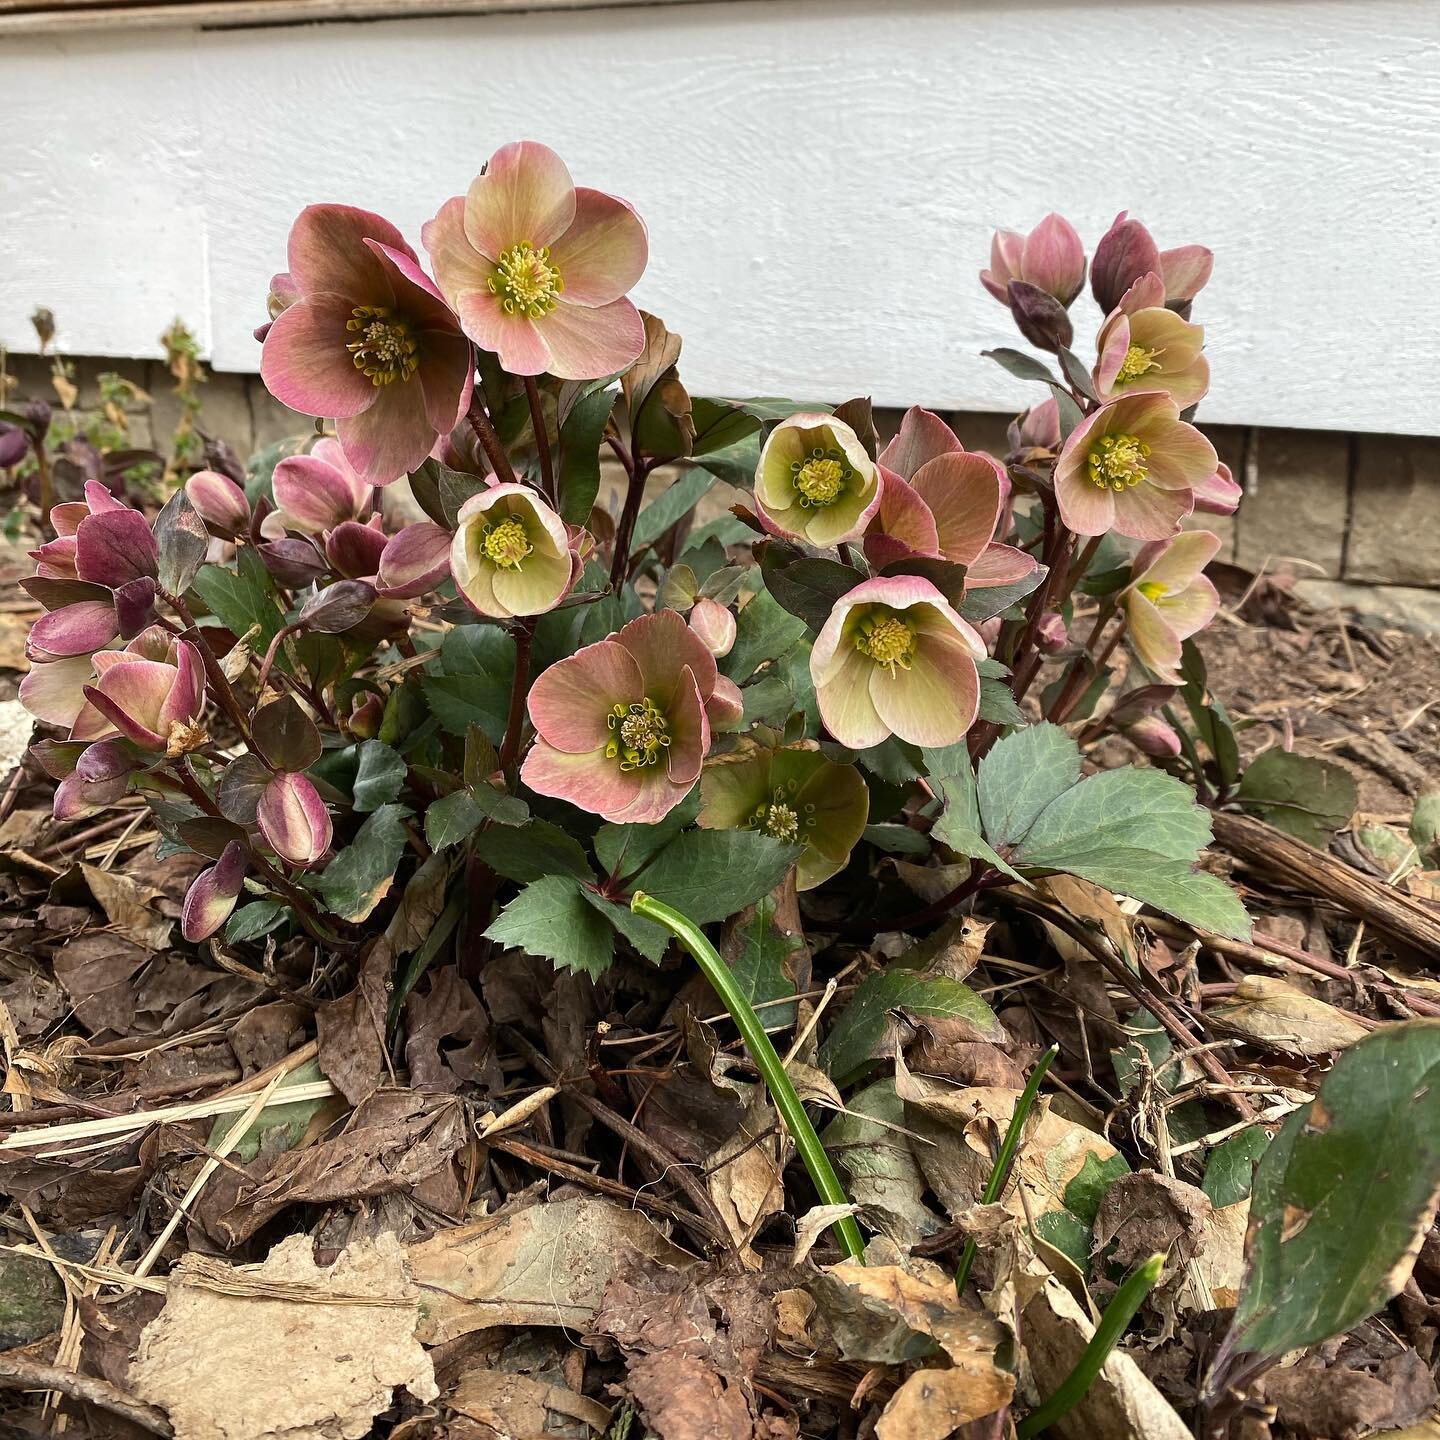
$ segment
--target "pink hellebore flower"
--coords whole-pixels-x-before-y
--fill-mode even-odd
[[[338,441],[327,437],[316,442],[309,454],[286,457],[275,466],[272,485],[277,511],[261,522],[267,536],[278,539],[287,530],[308,534],[323,534],[346,522],[366,519],[371,510],[372,486],[354,470]]]
[[[548,667],[534,684],[529,699],[529,714],[538,734],[522,768],[522,780],[537,793],[560,798],[613,822],[656,823],[683,800],[698,780],[712,734],[707,706],[724,702],[725,686],[718,687],[714,658],[677,612],[663,610],[634,619],[616,633]]]
[[[761,524],[772,535],[825,548],[860,537],[878,509],[881,501],[880,474],[852,427],[826,413],[799,412],[781,421],[770,433],[762,449],[753,487]]]
[[[340,448],[359,476],[370,485],[386,485],[423,463],[440,436],[448,435],[468,410],[473,381],[473,352],[448,308],[396,227],[375,214],[344,205],[311,205],[301,212],[288,237],[289,278],[297,297],[276,315],[265,336],[261,370],[266,386],[279,401],[302,413],[335,419]]]
[[[1243,496],[1242,487],[1234,480],[1230,467],[1222,462],[1218,464],[1214,473],[1195,486],[1193,491],[1195,511],[1223,515],[1234,514]]]
[[[1210,531],[1188,530],[1169,540],[1146,545],[1137,555],[1132,566],[1132,581],[1121,597],[1128,624],[1129,643],[1142,662],[1161,680],[1178,683],[1183,641],[1207,626],[1219,608],[1219,596],[1212,582],[1201,573],[1219,549],[1220,539]]]
[[[1177,406],[1167,395],[1149,392],[1124,395],[1088,415],[1064,443],[1055,470],[1055,492],[1064,524],[1081,535],[1097,536],[1112,529],[1123,536],[1148,541],[1168,538],[1193,507],[1192,488],[1214,474],[1218,462],[1213,447],[1198,430],[1180,420]]]
[[[460,508],[450,554],[450,569],[460,594],[479,614],[500,619],[545,613],[555,608],[570,590],[579,572],[578,538],[536,492],[521,483],[497,484],[468,498]]]
[[[1152,272],[1160,276],[1164,287],[1163,303],[1176,308],[1188,304],[1209,280],[1213,266],[1213,253],[1207,248],[1195,244],[1161,252],[1146,226],[1121,211],[1097,247],[1091,267],[1092,292],[1102,311],[1108,314],[1116,308],[1127,290],[1139,280]]]
[[[80,523],[91,516],[130,509],[99,481],[91,480],[84,483],[84,500],[63,502],[52,507],[49,518],[57,538],[27,553],[37,562],[36,575],[47,578],[72,579],[78,578],[76,563],[77,533]]]
[[[1097,362],[1094,372],[1095,389],[1103,400],[1133,391],[1164,391],[1182,410],[1197,404],[1209,388],[1209,365],[1203,354],[1204,331],[1164,306],[1163,283],[1153,271],[1131,286],[1116,309],[1105,321],[1097,337]]]
[[[503,369],[518,375],[550,374],[570,380],[597,379],[627,368],[644,349],[644,328],[638,309],[625,297],[643,273],[649,253],[645,225],[625,202],[596,190],[576,186],[559,155],[535,141],[522,141],[500,148],[472,183],[466,196],[449,199],[422,232],[438,282],[467,335],[485,350],[495,352]]]
[[[940,747],[956,742],[967,732],[977,715],[979,688],[977,661],[986,654],[980,637],[927,579],[900,574],[862,582],[837,602],[814,644],[810,665],[821,719],[837,741],[853,749],[871,748],[893,735],[917,745]]]
[[[233,911],[243,888],[246,866],[245,848],[238,840],[228,844],[215,864],[202,871],[191,884],[184,899],[180,929],[184,938],[193,943],[207,938],[219,930]]]
[[[177,641],[175,663],[147,658],[128,652],[106,652],[95,657],[97,678],[95,684],[84,687],[84,696],[122,735],[144,749],[178,756],[205,739],[197,724],[206,700],[203,667],[198,650],[190,641]]]
[[[291,866],[307,868],[319,862],[329,849],[332,837],[332,826],[328,811],[313,782],[305,775],[293,772],[281,772],[274,775],[261,793],[256,816],[262,837],[280,858]]]
[[[1011,486],[1002,466],[985,453],[965,451],[949,426],[935,414],[914,406],[903,418],[899,432],[881,455],[882,500],[864,545],[868,559],[880,566],[913,556],[938,558],[967,567],[966,588],[986,588],[1018,581],[1036,570],[1036,560],[1026,552],[993,540],[1004,514]]]
[[[1070,222],[1051,212],[1027,236],[1006,229],[995,232],[992,240],[990,268],[979,273],[981,282],[992,297],[1009,306],[1008,285],[1013,279],[1034,286],[1050,295],[1063,306],[1069,306],[1083,287],[1086,270],[1086,259],[1082,243]]]

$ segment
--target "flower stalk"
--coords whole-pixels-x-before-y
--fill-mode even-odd
[[[848,1205],[846,1193],[784,1066],[754,1009],[736,982],[730,970],[699,927],[680,912],[639,890],[631,898],[632,911],[663,926],[673,934],[691,955],[731,1015],[785,1125],[789,1131],[823,1203],[830,1205]],[[853,1216],[846,1215],[831,1227],[846,1257],[864,1263],[864,1239]]]

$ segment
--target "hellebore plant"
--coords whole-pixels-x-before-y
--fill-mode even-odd
[[[678,935],[729,1007],[825,1202],[844,1200],[792,1083],[703,929],[726,922],[769,961],[771,917],[783,903],[806,938],[923,930],[980,894],[1067,869],[1183,919],[1242,937],[1245,915],[1223,882],[1193,868],[1208,825],[1176,778],[1134,768],[1083,780],[1068,723],[1087,739],[1112,731],[1220,805],[1234,792],[1177,716],[1180,703],[1216,731],[1192,639],[1219,605],[1204,568],[1219,550],[1215,535],[1179,528],[1193,510],[1233,511],[1240,491],[1190,417],[1209,381],[1201,328],[1189,316],[1212,262],[1198,245],[1161,252],[1145,227],[1122,215],[1090,262],[1074,226],[1051,215],[1027,235],[999,232],[983,282],[1045,358],[993,351],[1009,372],[1044,386],[997,457],[968,447],[936,413],[912,407],[883,447],[868,401],[829,406],[692,397],[680,377],[681,340],[628,299],[649,258],[645,226],[625,202],[577,184],[555,152],[528,140],[497,149],[464,195],[441,203],[418,251],[384,218],[344,205],[311,205],[296,219],[260,332],[262,376],[280,401],[320,419],[322,431],[251,464],[196,470],[154,516],[94,478],[42,517],[26,589],[43,610],[30,629],[21,701],[50,732],[34,747],[67,824],[108,806],[147,807],[168,843],[205,856],[180,921],[189,942],[238,947],[275,935],[277,963],[349,960],[384,930],[398,966],[393,1022],[419,972],[453,950],[478,966],[507,946],[621,985]],[[1074,355],[1070,317],[1087,277],[1103,308],[1095,357]],[[700,508],[717,477],[741,487],[739,504]],[[848,1214],[838,1228],[846,1253],[860,1253],[860,1225]],[[605,491],[602,453],[624,472],[618,494]],[[1145,829],[1155,804],[1186,820]]]

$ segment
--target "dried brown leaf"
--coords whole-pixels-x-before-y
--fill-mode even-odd
[[[1354,1043],[1370,1033],[1369,1029],[1347,1013],[1272,976],[1248,975],[1243,977],[1230,998],[1205,1010],[1206,1023],[1217,1032],[1238,1037],[1261,1048],[1306,1059],[1325,1057]]]

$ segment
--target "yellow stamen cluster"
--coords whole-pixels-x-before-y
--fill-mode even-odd
[[[619,759],[621,771],[626,773],[657,763],[671,742],[666,718],[649,697],[628,706],[616,703],[606,719],[613,736],[607,743],[605,752],[608,758]]]
[[[1119,492],[1134,486],[1146,478],[1149,472],[1145,462],[1151,453],[1151,447],[1132,435],[1122,433],[1102,436],[1089,453],[1087,465],[1090,481],[1100,488]]]
[[[836,502],[856,475],[842,451],[816,447],[803,459],[794,461],[790,467],[792,482],[800,497],[799,504],[805,508],[824,508]]]
[[[894,614],[882,617],[872,616],[862,622],[855,636],[855,644],[858,649],[894,674],[897,668],[910,669],[916,646],[915,633],[905,621]]]
[[[418,347],[407,322],[396,317],[387,306],[360,306],[352,309],[351,317],[346,323],[347,331],[356,334],[358,338],[346,343],[354,364],[377,388],[397,381],[408,381],[419,367]]]
[[[503,251],[487,284],[490,293],[498,297],[507,314],[527,316],[532,319],[540,319],[555,309],[564,285],[559,269],[550,262],[551,253],[548,247],[535,248],[527,242],[520,242]]]
[[[802,830],[807,831],[813,827],[815,806],[807,803],[797,809],[793,803],[798,786],[792,781],[786,786],[777,786],[770,801],[756,806],[748,827],[772,838],[788,842],[803,841]]]
[[[516,517],[512,516],[486,527],[480,538],[480,547],[487,558],[500,569],[518,570],[524,559],[533,551],[523,522]]]
[[[1117,384],[1127,383],[1139,378],[1152,371],[1160,369],[1159,351],[1151,350],[1137,344],[1131,344],[1128,349],[1115,378]]]
[[[1141,595],[1153,602],[1160,601],[1167,593],[1167,587],[1163,582],[1155,581],[1146,581],[1139,584],[1137,588]]]

